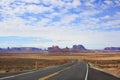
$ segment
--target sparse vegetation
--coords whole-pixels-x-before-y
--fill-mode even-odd
[[[39,54],[12,54],[13,53],[9,54],[0,54],[0,73],[10,72],[14,72],[19,71],[35,69],[36,62],[37,60],[38,69],[43,68],[48,66],[52,66],[66,63],[70,61],[71,59],[73,60],[84,61],[82,60],[86,61],[94,66],[102,69],[106,71],[114,73],[118,75],[120,75],[120,52],[114,53],[97,52],[95,53],[73,53],[72,56],[68,54],[64,55],[66,54],[50,54],[52,55],[45,54],[47,55]]]
[[[27,70],[32,70],[36,69],[36,65],[37,65],[37,69],[44,68],[45,67],[58,65],[67,63],[69,61],[65,59],[63,60],[53,60],[55,59],[52,60],[48,58],[49,59],[43,58],[45,59],[41,58],[43,59],[38,58],[40,59],[35,58],[37,59],[33,58],[35,59],[28,57],[27,59],[27,55],[25,56],[23,57],[25,58],[21,58],[22,54],[20,57],[20,55],[17,57],[15,57],[12,53],[13,57],[12,55],[11,57],[6,55],[1,55],[0,58],[0,73],[3,74],[1,73],[11,72],[15,72]]]
[[[120,77],[120,54],[98,54],[100,55],[93,58],[88,58],[84,60],[91,64],[95,67],[109,73],[117,76]]]

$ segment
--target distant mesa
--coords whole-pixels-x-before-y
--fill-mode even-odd
[[[13,47],[9,48],[11,47],[5,48],[0,48],[0,53],[43,53],[43,52],[48,53],[52,53],[55,54],[53,53],[57,54],[55,53],[60,54],[64,54],[72,52],[77,52],[75,53],[79,52],[77,53],[82,52],[86,52],[84,53],[88,52],[92,52],[95,50],[91,50],[87,49],[82,45],[74,45],[70,48],[69,47],[61,48],[58,46],[54,46],[46,48],[48,49],[42,50],[41,48],[31,47]],[[114,52],[119,51],[120,51],[120,47],[106,47],[101,51],[108,51],[106,52],[110,51],[108,52],[114,51],[112,52],[116,51]]]
[[[1,47],[0,50],[3,50]]]
[[[59,51],[63,52],[76,51],[86,51],[87,49],[82,45],[73,45],[73,47],[71,48],[65,47],[67,48],[59,48],[59,46],[56,46],[48,47],[48,51],[53,52],[61,52]]]
[[[41,50],[40,48],[30,47],[14,47],[10,49],[7,50],[11,50],[24,51],[30,51]]]
[[[82,45],[73,45],[72,50],[75,51],[81,51],[88,50]]]
[[[63,48],[61,48],[58,46],[56,46],[48,47],[47,51],[64,51],[62,52],[67,51],[65,52],[72,51],[81,51],[88,50],[82,45],[73,45],[72,48],[67,47]],[[0,51],[41,51],[42,49],[41,48],[29,47],[10,47],[12,48],[9,47],[7,48],[0,48]]]
[[[29,47],[15,47],[9,48],[10,47],[6,48],[0,48],[0,52],[6,53],[4,52],[11,53],[34,53],[42,51],[42,49],[41,48]]]
[[[48,51],[59,51],[62,50],[58,47],[60,46],[51,46],[53,47],[48,47]]]
[[[14,53],[32,53],[36,52],[45,51],[41,49],[42,48],[28,47],[10,47],[12,48],[9,47],[7,48],[0,48],[0,52]],[[48,47],[47,51],[52,52],[56,52],[65,53],[69,53],[69,51],[77,52],[82,51],[86,51],[87,49],[82,45],[73,45],[72,48],[67,47],[63,48],[61,48],[58,46],[56,46]]]
[[[113,51],[120,51],[120,47],[105,47],[104,50]]]

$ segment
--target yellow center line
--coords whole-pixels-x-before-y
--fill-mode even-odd
[[[51,77],[56,75],[65,70],[69,69],[71,66],[66,68],[65,68],[61,70],[51,74],[41,78],[38,80],[45,80]]]

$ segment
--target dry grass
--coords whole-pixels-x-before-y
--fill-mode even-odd
[[[51,66],[55,65],[62,64],[69,62],[71,59],[71,58],[74,60],[83,61],[83,60],[88,62],[96,66],[109,72],[116,73],[114,74],[120,75],[120,52],[114,53],[97,52],[95,53],[76,53],[78,54],[74,53],[73,52],[72,57],[71,56],[67,54],[68,55],[57,55],[59,54],[50,55],[44,54],[46,55],[36,54],[0,54],[0,71],[2,72],[6,72],[10,71],[11,72],[24,70],[29,69],[35,69],[35,63],[37,60],[38,64],[38,68],[42,68],[44,67]]]
[[[36,55],[29,54],[29,55],[30,56],[21,54],[19,55],[15,55],[17,54],[13,55],[15,54],[9,55],[9,56],[5,54],[6,55],[1,55],[0,58],[0,73],[3,74],[1,73],[11,72],[15,72],[27,70],[32,70],[36,69],[36,61],[37,63],[37,69],[44,68],[45,67],[59,65],[63,64],[68,63],[68,60],[66,59],[58,60],[50,58],[40,56]]]
[[[89,57],[84,60],[91,64],[95,67],[96,67],[104,71],[114,75],[120,77],[120,53],[118,54],[97,54],[95,58],[95,54],[93,57]]]

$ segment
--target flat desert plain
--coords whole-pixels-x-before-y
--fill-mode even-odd
[[[63,54],[65,55],[61,54],[60,55],[58,54],[38,54],[40,53],[34,54],[35,53],[31,54],[27,53],[26,54],[18,53],[20,54],[16,53],[1,53],[0,56],[0,74],[6,73],[9,72],[15,72],[27,70],[31,70],[40,69],[45,67],[59,65],[67,63],[73,61],[73,60],[84,61],[88,62],[91,66],[99,69],[109,73],[117,76],[120,77],[120,52],[95,52],[93,53],[73,53],[69,55],[70,54]]]

